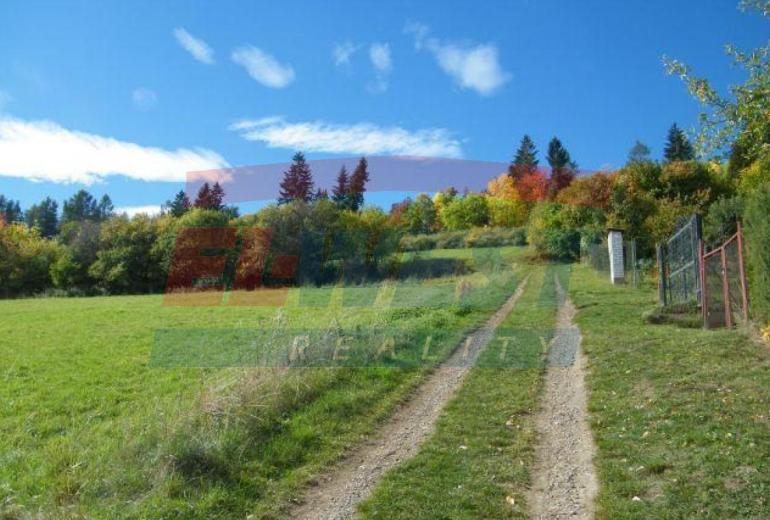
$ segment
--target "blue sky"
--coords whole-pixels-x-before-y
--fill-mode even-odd
[[[0,191],[28,206],[48,195],[60,200],[86,185],[95,194],[109,193],[118,207],[156,205],[184,186],[185,170],[287,161],[296,148],[304,148],[311,159],[360,155],[416,154],[493,161],[509,161],[523,133],[530,133],[541,151],[553,135],[559,136],[583,170],[621,166],[634,139],[642,139],[659,156],[667,129],[675,121],[685,128],[694,128],[698,108],[679,81],[665,74],[660,59],[665,54],[687,62],[721,88],[742,79],[722,51],[728,41],[748,49],[767,42],[768,22],[756,14],[740,13],[734,0],[617,2],[613,1],[381,2],[39,2],[5,0],[0,7]]]

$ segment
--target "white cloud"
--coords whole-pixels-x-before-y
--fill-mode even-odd
[[[213,64],[214,60],[213,56],[214,52],[205,41],[195,37],[188,32],[183,27],[179,27],[174,29],[173,33],[178,43],[197,60],[206,64]]]
[[[386,91],[388,87],[388,76],[392,69],[392,61],[389,43],[373,43],[369,49],[369,58],[375,70],[375,79],[374,83],[369,84],[368,88],[371,92],[380,93]]]
[[[188,172],[227,167],[228,163],[218,153],[205,149],[187,149],[167,150],[155,147],[146,147],[133,143],[88,133],[70,130],[50,121],[26,121],[9,117],[0,117],[0,176],[20,177],[39,181],[92,183],[110,175],[120,174],[135,179],[150,181],[186,181]]]
[[[458,158],[462,155],[460,143],[447,129],[435,128],[410,131],[400,127],[383,127],[370,123],[361,123],[349,125],[331,123],[320,121],[292,123],[286,122],[283,118],[270,117],[257,120],[245,120],[231,125],[230,129],[239,132],[244,139],[261,142],[272,148],[300,149],[307,151],[336,153],[406,155]]]
[[[250,76],[258,82],[265,86],[273,88],[284,88],[294,81],[295,75],[293,68],[289,65],[284,65],[277,61],[274,57],[258,48],[251,46],[239,48],[233,51],[231,57],[234,62],[244,67]]]
[[[369,53],[370,59],[375,69],[384,73],[390,72],[392,68],[392,61],[389,43],[375,43],[370,46]]]
[[[115,208],[115,213],[121,214],[124,213],[129,217],[133,217],[139,214],[144,214],[150,216],[154,216],[160,214],[161,210],[161,206],[157,205],[147,205],[145,206],[127,206],[119,207]]]
[[[475,44],[444,42],[436,38],[428,37],[429,30],[427,26],[410,21],[405,28],[405,32],[412,34],[415,40],[415,48],[419,50],[426,49],[432,53],[441,69],[451,77],[462,89],[472,89],[482,95],[490,95],[511,79],[511,74],[503,70],[499,62],[497,47],[491,44]]]
[[[339,66],[349,64],[351,56],[360,48],[349,41],[336,44],[331,52],[334,60],[335,66]]]
[[[138,110],[145,111],[150,110],[156,106],[158,97],[155,91],[144,87],[139,87],[132,92],[132,101],[134,105]]]

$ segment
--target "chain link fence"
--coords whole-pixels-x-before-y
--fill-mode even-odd
[[[666,240],[657,246],[657,256],[659,273],[659,296],[660,302],[663,306],[693,302],[701,303],[701,275],[700,246],[702,235],[701,218],[694,214],[680,220],[673,234]]]
[[[630,286],[639,287],[648,277],[642,261],[637,256],[637,245],[635,240],[624,240],[623,245],[624,273],[624,282]],[[581,255],[582,261],[590,265],[598,272],[605,274],[609,277],[611,272],[610,265],[609,249],[606,240],[601,243],[595,243],[589,244],[582,248]]]

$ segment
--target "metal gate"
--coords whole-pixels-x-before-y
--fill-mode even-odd
[[[748,296],[745,269],[743,255],[743,238],[740,223],[738,223],[738,229],[736,233],[720,246],[706,253],[704,247],[701,242],[701,281],[703,289],[703,302],[702,309],[705,328],[731,327],[740,320],[748,321]]]
[[[700,250],[701,236],[701,221],[700,216],[693,214],[680,222],[672,236],[657,246],[657,251],[659,271],[659,298],[662,306],[693,301],[702,303]]]

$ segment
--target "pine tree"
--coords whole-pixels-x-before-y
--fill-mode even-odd
[[[184,190],[180,190],[175,196],[173,200],[167,201],[165,205],[169,213],[173,216],[178,218],[185,214],[189,209],[191,205],[190,201]]]
[[[357,211],[363,206],[364,198],[364,193],[366,190],[366,184],[369,180],[368,163],[365,157],[361,157],[353,173],[350,178],[349,187],[350,208],[355,211]]]
[[[211,200],[211,187],[208,182],[204,182],[204,183],[199,189],[195,200],[193,205],[197,208],[206,209],[210,206]]]
[[[332,190],[332,199],[338,206],[343,208],[347,207],[349,184],[349,180],[346,168],[344,165],[340,169],[336,181],[336,185]]]
[[[689,140],[684,132],[674,122],[668,133],[667,142],[664,149],[664,156],[667,162],[694,160],[695,156],[694,150]]]
[[[58,203],[49,197],[47,197],[38,204],[33,205],[27,210],[25,218],[26,222],[29,227],[35,227],[39,230],[41,235],[45,237],[50,237],[55,236],[58,230]]]
[[[509,174],[516,179],[519,179],[525,175],[533,173],[536,171],[539,162],[537,158],[537,150],[533,141],[528,135],[524,135],[521,141],[513,161],[509,167]]]
[[[650,160],[650,155],[651,151],[649,147],[637,139],[634,145],[629,151],[627,162],[629,164],[634,163],[645,162]]]
[[[100,218],[99,208],[97,203],[93,196],[85,190],[81,189],[69,199],[64,202],[61,222],[63,223],[76,221],[80,222],[85,220],[98,221]]]
[[[109,196],[105,194],[101,197],[100,201],[97,206],[96,211],[97,220],[102,221],[106,220],[112,216],[114,212],[114,206]]]
[[[319,187],[315,192],[313,195],[313,201],[328,200],[329,198],[328,191],[325,189]]]
[[[23,216],[19,202],[12,200],[0,195],[0,218],[6,223],[13,223],[22,220]]]
[[[210,205],[209,209],[220,211],[224,208],[223,200],[224,202],[225,193],[219,182],[215,182],[211,190],[210,201]]]
[[[549,186],[549,191],[552,197],[571,183],[575,176],[575,170],[577,166],[572,160],[569,153],[558,138],[554,137],[549,143],[547,156],[547,160],[551,169],[551,176]]]
[[[295,200],[301,200],[307,202],[311,200],[313,192],[313,182],[311,169],[307,163],[302,152],[297,152],[293,157],[291,165],[288,170],[284,172],[284,177],[280,184],[280,189],[278,202],[281,204],[289,203]]]

